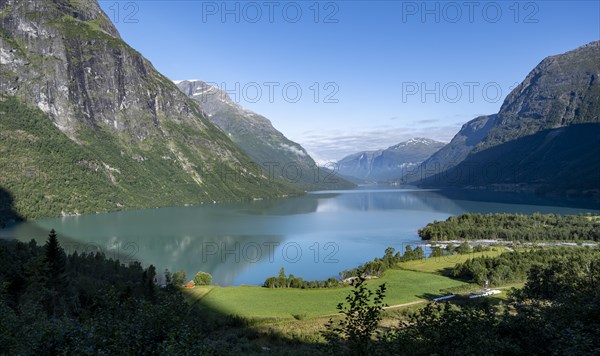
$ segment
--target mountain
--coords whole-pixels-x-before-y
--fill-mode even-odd
[[[123,41],[118,32],[95,0],[34,0],[22,1],[0,0],[0,186],[13,196],[15,211],[26,218],[74,214],[89,212],[280,196],[299,193],[297,189],[276,181],[259,168],[219,129],[213,125],[201,111],[198,104],[180,91],[177,86],[156,70],[149,61]]]
[[[445,165],[452,168],[421,180],[419,184],[423,186],[438,186],[481,187],[517,190],[533,190],[544,194],[567,195],[600,196],[600,134],[600,60],[600,41],[595,41],[566,53],[546,58],[530,72],[523,82],[508,95],[489,130],[460,163]]]
[[[528,74],[524,81],[519,85],[508,95],[500,109],[497,121],[483,141],[475,150],[477,152],[493,146],[548,129],[554,129],[571,125],[586,123],[600,123],[600,41],[595,41],[571,51],[546,58]]]
[[[319,168],[315,162],[301,145],[288,139],[272,125],[267,118],[244,108],[232,100],[228,94],[219,88],[198,80],[184,80],[175,82],[179,89],[199,104],[202,111],[210,121],[222,130],[255,162],[264,169],[268,171],[274,169],[276,173],[282,180],[287,181],[307,190],[345,188],[351,188],[353,185],[334,175]]]
[[[468,122],[462,126],[460,130],[449,143],[434,153],[417,167],[413,169],[406,175],[397,175],[396,178],[400,177],[401,181],[404,183],[414,182],[431,175],[450,169],[464,160],[478,143],[483,140],[496,121],[497,115],[489,115],[480,116]]]
[[[345,157],[338,162],[339,173],[344,176],[354,177],[362,180],[371,181],[384,181],[400,177],[411,171],[421,163],[433,154],[444,147],[444,143],[425,138],[414,138],[382,150],[358,152]]]

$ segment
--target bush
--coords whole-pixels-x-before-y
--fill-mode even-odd
[[[193,280],[196,286],[206,285],[210,285],[212,281],[212,277],[209,273],[203,272],[199,272],[195,275],[194,280]]]

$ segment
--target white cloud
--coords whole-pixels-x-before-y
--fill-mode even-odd
[[[301,144],[318,163],[337,161],[350,154],[360,151],[383,149],[415,137],[423,137],[445,142],[449,142],[459,130],[462,124],[457,123],[452,125],[442,126],[400,127],[384,126],[362,129],[356,129],[313,131],[306,131],[292,139]]]
[[[306,153],[300,149],[299,149],[296,147],[282,143],[280,143],[280,146],[285,149],[299,156],[306,156]]]

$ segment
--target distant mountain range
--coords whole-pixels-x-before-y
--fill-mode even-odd
[[[282,133],[275,129],[267,118],[244,108],[232,100],[228,94],[219,88],[198,80],[183,80],[175,82],[179,89],[199,104],[200,108],[210,121],[222,130],[255,162],[267,171],[272,170],[284,181],[292,182],[301,189],[311,190],[322,189],[351,188],[355,186],[336,175],[320,168],[301,145],[286,138]]]
[[[374,151],[363,151],[355,153],[345,157],[337,162],[339,171],[342,176],[355,178],[359,181],[367,181],[376,182],[385,181],[400,177],[409,172],[440,149],[446,145],[444,143],[425,138],[414,138],[388,148]]]
[[[462,187],[513,190],[527,190],[562,196],[600,196],[600,41],[595,41],[563,54],[548,57],[532,70],[522,83],[508,95],[497,115],[479,117],[466,124],[448,145],[423,163],[413,175],[403,178],[402,182],[413,182],[424,187]]]

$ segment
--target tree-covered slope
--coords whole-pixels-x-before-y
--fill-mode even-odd
[[[556,129],[544,130],[532,135],[517,139],[471,154],[462,162],[456,166],[420,181],[422,186],[436,186],[480,188],[508,190],[526,190],[551,195],[589,197],[594,197],[600,194],[600,124],[581,124]]]
[[[138,154],[137,159],[123,154],[123,145],[109,133],[89,129],[78,133],[80,142],[76,143],[55,127],[47,115],[13,97],[1,97],[0,102],[0,166],[2,170],[0,185],[14,196],[14,208],[20,215],[29,218],[111,210],[188,204],[216,200],[248,199],[277,192],[284,194],[278,184],[260,181],[261,171],[257,168],[254,177],[252,171],[227,174],[229,168],[216,162],[190,161],[198,165],[193,168],[194,176],[183,169],[169,148],[157,143],[144,150],[133,150],[132,154]],[[201,179],[200,184],[195,178]]]

